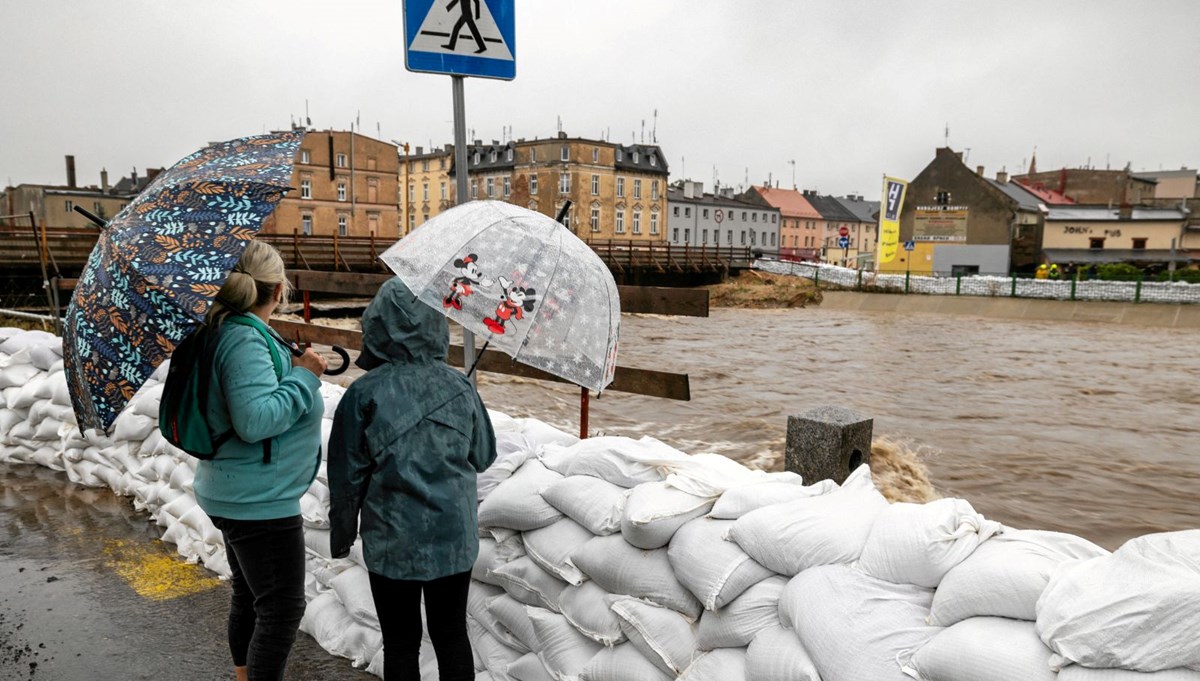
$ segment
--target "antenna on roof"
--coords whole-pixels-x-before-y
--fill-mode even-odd
[[[948,148],[949,146],[949,127],[948,122],[945,124],[944,135],[945,142],[944,146]]]
[[[686,157],[681,155],[681,177],[687,178],[686,171]]]
[[[968,163],[969,161],[969,154],[971,150],[971,148],[967,147],[965,148],[964,149],[964,158],[963,160],[964,164]]]
[[[309,116],[309,102],[306,97],[305,104],[305,123],[306,127],[311,127],[311,119]]]
[[[657,144],[656,132],[657,122],[657,109],[654,109],[654,114],[652,132],[652,144]]]
[[[645,142],[645,122],[643,118],[641,121],[641,143],[644,144]]]

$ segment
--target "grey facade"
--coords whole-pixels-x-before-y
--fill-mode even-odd
[[[1006,245],[958,245],[934,249],[932,273],[943,275],[952,275],[957,274],[1004,275],[1008,273],[1010,258],[1010,247]]]
[[[780,215],[777,209],[732,198],[732,189],[714,194],[703,192],[703,182],[683,181],[667,190],[667,241],[674,245],[686,245],[694,247],[745,247],[762,250],[766,253],[776,253],[779,246]]]

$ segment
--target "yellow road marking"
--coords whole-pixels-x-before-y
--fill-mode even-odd
[[[135,592],[144,598],[155,600],[168,600],[201,592],[217,587],[221,582],[201,566],[187,563],[177,556],[165,553],[163,542],[156,540],[149,546],[140,541],[105,540],[106,566],[128,583]]]

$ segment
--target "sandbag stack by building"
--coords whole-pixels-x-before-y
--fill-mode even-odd
[[[921,504],[887,504],[863,467],[838,486],[826,481],[806,486],[795,474],[755,472],[720,456],[685,454],[651,438],[600,437],[581,441],[539,421],[492,412],[500,456],[479,479],[480,553],[473,570],[467,617],[479,681],[742,681],[997,681],[1057,679],[1061,681],[1200,681],[1200,530],[1135,538],[1114,554],[1072,535],[1006,528],[985,519],[960,498]],[[152,515],[182,556],[227,576],[222,538],[196,504],[191,488],[195,460],[164,442],[156,428],[162,369],[138,393],[107,436],[78,432],[67,397],[59,341],[48,334],[0,329],[0,461],[38,464],[64,471],[75,483],[112,488]],[[331,652],[382,675],[382,641],[359,545],[346,560],[330,558],[325,465],[301,503],[308,554],[307,609],[301,628]],[[325,383],[325,437],[343,389]],[[424,640],[422,679],[437,679],[436,662],[429,640]]]

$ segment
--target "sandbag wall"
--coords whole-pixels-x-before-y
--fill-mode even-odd
[[[863,467],[840,487],[827,482],[806,486],[796,475],[756,473],[715,454],[689,456],[653,439],[606,437],[580,441],[541,422],[493,413],[500,457],[479,480],[481,545],[468,605],[468,625],[481,681],[607,680],[832,681],[997,681],[1055,679],[1066,681],[1200,681],[1200,529],[1133,539],[1114,554],[1072,535],[1005,528],[980,516],[962,499],[945,499],[923,505],[886,503]],[[65,471],[74,482],[111,488],[151,514],[184,557],[228,575],[221,538],[190,494],[194,460],[163,442],[155,427],[161,383],[153,378],[120,416],[110,437],[80,434],[70,413],[57,339],[47,334],[0,329],[0,461],[35,463]],[[345,560],[330,559],[324,465],[302,503],[308,549],[308,607],[302,627],[331,652],[382,674],[381,639],[359,546]],[[329,384],[322,387],[326,405],[326,435],[341,389]],[[436,662],[425,640],[422,677],[436,679]]]

